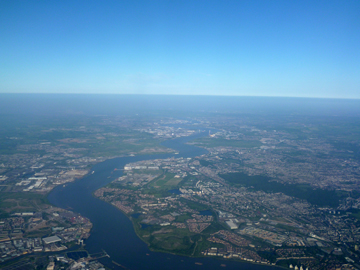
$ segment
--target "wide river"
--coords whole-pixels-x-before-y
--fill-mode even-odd
[[[208,153],[205,149],[185,144],[187,142],[196,138],[202,137],[208,133],[204,132],[185,137],[169,140],[161,144],[179,152],[179,155],[171,154],[147,155],[129,157],[125,157],[110,159],[95,165],[92,169],[95,173],[87,175],[83,178],[65,186],[58,186],[48,196],[50,203],[60,208],[69,209],[82,215],[90,219],[93,225],[90,237],[85,242],[87,251],[91,254],[97,253],[105,250],[110,256],[110,258],[104,258],[99,260],[106,266],[113,269],[128,269],[132,270],[155,269],[159,270],[166,269],[208,269],[244,269],[261,270],[278,269],[280,268],[268,266],[252,264],[228,260],[222,260],[208,257],[206,258],[194,258],[150,251],[145,243],[139,239],[135,233],[132,223],[122,212],[110,204],[95,198],[92,194],[94,191],[106,185],[118,177],[122,176],[122,170],[127,163],[152,159],[160,159],[172,157],[193,157]],[[124,267],[120,267],[112,262],[113,260]],[[226,264],[226,268],[223,267],[222,264]]]

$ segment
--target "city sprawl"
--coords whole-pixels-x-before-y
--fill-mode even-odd
[[[359,269],[360,222],[360,165],[360,126],[357,119],[324,117],[247,115],[215,114],[199,115],[190,118],[149,116],[143,119],[138,117],[79,117],[66,124],[48,122],[46,126],[26,125],[1,137],[2,148],[0,158],[1,209],[0,230],[0,261],[5,264],[22,255],[32,255],[48,251],[59,252],[58,258],[53,256],[44,263],[54,269],[61,265],[70,269],[93,265],[103,267],[95,258],[71,259],[66,254],[66,250],[77,245],[82,252],[91,233],[92,221],[71,211],[50,206],[45,197],[55,186],[64,186],[92,172],[91,166],[110,158],[172,152],[173,158],[141,160],[118,169],[124,173],[106,186],[95,191],[93,195],[115,206],[132,220],[136,234],[154,250],[190,256],[207,256],[300,269]],[[209,153],[193,158],[180,157],[178,152],[161,145],[162,141],[201,133],[204,135],[188,143],[206,149]],[[21,259],[17,264],[26,263]]]

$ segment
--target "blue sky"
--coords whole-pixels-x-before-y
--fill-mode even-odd
[[[195,1],[179,0],[169,1],[73,1],[13,1],[0,1],[0,93],[97,93],[148,94],[221,95],[319,97],[342,98],[360,98],[360,1],[289,1],[229,1]]]

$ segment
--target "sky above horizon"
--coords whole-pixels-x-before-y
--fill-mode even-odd
[[[96,93],[143,94],[212,95],[314,97],[335,98],[360,98],[360,1],[258,1],[189,1],[185,0],[163,1],[67,1],[13,1],[0,1],[0,93]]]

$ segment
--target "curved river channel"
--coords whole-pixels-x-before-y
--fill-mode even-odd
[[[94,173],[88,175],[81,179],[66,185],[65,187],[61,186],[56,187],[48,196],[50,203],[60,208],[69,209],[82,215],[90,219],[93,224],[90,237],[85,242],[87,251],[91,254],[98,253],[105,250],[111,257],[98,260],[108,267],[114,269],[128,269],[132,270],[155,269],[159,270],[166,269],[207,269],[244,269],[261,270],[278,269],[280,268],[268,266],[252,264],[228,260],[222,260],[208,257],[206,258],[194,258],[181,256],[158,252],[153,252],[149,250],[147,245],[137,237],[133,228],[132,222],[119,210],[110,204],[95,198],[92,194],[94,191],[106,185],[123,174],[121,169],[128,163],[144,160],[157,159],[162,159],[172,157],[183,157],[185,158],[199,156],[207,153],[205,149],[185,144],[188,141],[205,136],[208,132],[203,132],[189,136],[166,141],[161,144],[179,152],[179,155],[171,154],[145,155],[140,156],[115,158],[107,160],[96,165],[92,169]],[[221,266],[224,263],[226,267]],[[115,168],[119,170],[114,171]]]

